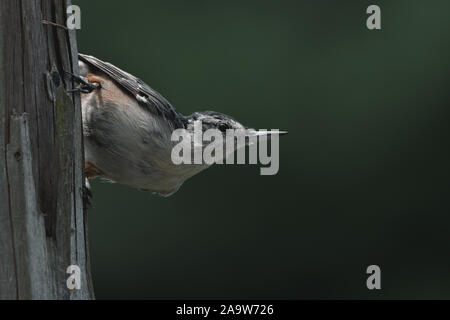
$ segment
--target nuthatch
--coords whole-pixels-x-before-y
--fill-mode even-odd
[[[92,56],[79,54],[79,64],[80,76],[74,76],[80,84],[82,111],[85,158],[85,173],[87,178],[101,176],[122,184],[140,189],[149,190],[162,195],[170,195],[177,191],[184,181],[209,166],[205,165],[185,164],[175,165],[171,160],[171,152],[175,142],[171,140],[172,132],[176,129],[183,128],[193,133],[193,122],[201,119],[203,129],[216,128],[224,133],[228,129],[244,129],[254,133],[229,116],[213,111],[196,112],[189,116],[184,116],[176,111],[163,96],[139,79],[109,63],[100,60]]]

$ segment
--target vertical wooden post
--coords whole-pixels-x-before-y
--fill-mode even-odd
[[[84,180],[80,95],[67,92],[74,87],[72,81],[64,75],[64,71],[78,73],[78,63],[75,31],[66,29],[66,7],[71,4],[69,0],[0,0],[0,299],[94,299],[90,271],[87,240],[87,224],[82,198]],[[70,265],[77,265],[81,271],[81,289],[69,289],[66,282],[69,275],[65,272]],[[43,25],[43,20],[54,22],[61,26]]]

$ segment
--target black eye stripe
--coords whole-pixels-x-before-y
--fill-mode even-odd
[[[225,132],[229,127],[228,125],[224,123],[220,123],[218,126],[218,129],[223,132]]]

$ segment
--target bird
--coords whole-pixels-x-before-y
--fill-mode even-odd
[[[84,144],[85,174],[87,180],[100,176],[108,180],[141,190],[148,190],[162,196],[169,196],[175,193],[185,181],[211,165],[205,164],[174,164],[171,158],[171,152],[175,142],[171,140],[172,131],[182,129],[193,135],[195,121],[201,121],[203,131],[214,127],[224,134],[229,129],[244,130],[255,135],[255,130],[248,128],[230,116],[219,112],[211,111],[195,112],[188,116],[182,115],[158,92],[138,78],[108,62],[103,61],[93,56],[79,53],[79,74],[73,76],[79,85],[75,90],[80,91],[81,97],[83,137]],[[285,130],[271,133],[286,134]]]

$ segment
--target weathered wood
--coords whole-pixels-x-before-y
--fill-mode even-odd
[[[17,279],[17,293],[19,299],[30,299],[34,297],[40,297],[45,300],[52,297],[51,282],[49,278],[49,261],[47,256],[44,218],[38,209],[34,180],[32,170],[32,160],[28,117],[26,113],[19,115],[12,115],[10,121],[10,140],[7,146],[7,161],[8,181],[10,193],[9,198],[9,204],[11,216],[12,238],[14,245],[14,256]]]
[[[66,9],[71,1],[59,0],[1,0],[0,5],[0,299],[89,299],[94,298],[90,274],[87,241],[87,225],[82,199],[84,179],[80,94],[67,94],[73,87],[72,80],[64,76],[64,71],[77,72],[77,53],[75,31],[42,24],[43,19],[62,25],[66,22]],[[66,268],[72,264],[81,268],[81,290],[69,290],[66,285]]]

